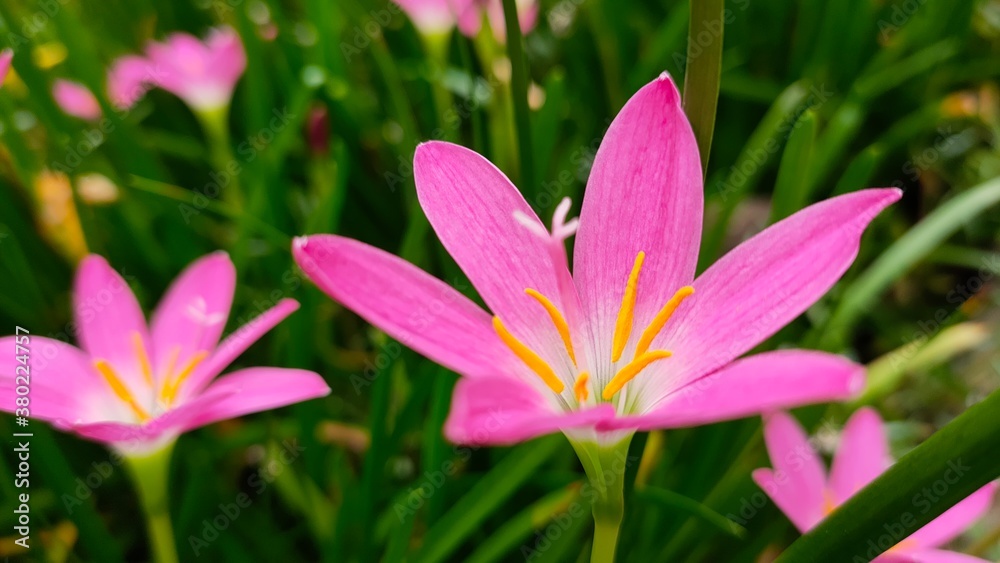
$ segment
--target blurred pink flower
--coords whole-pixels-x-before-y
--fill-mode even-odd
[[[780,412],[770,415],[765,422],[765,440],[773,469],[756,469],[753,474],[753,479],[802,533],[809,531],[833,511],[882,473],[892,464],[888,441],[880,416],[873,409],[863,408],[854,414],[846,424],[828,477],[820,457],[810,445],[805,431],[790,415]],[[937,518],[904,539],[874,561],[881,563],[987,563],[982,559],[937,549],[957,537],[988,511],[997,488],[996,483],[990,483],[960,502]]]
[[[501,0],[395,0],[413,22],[415,27],[427,36],[446,33],[457,26],[465,36],[474,37],[480,32],[484,16],[488,18],[490,25],[498,39],[502,40],[505,36],[505,27]],[[517,0],[518,17],[522,32],[527,33],[534,29],[537,22],[538,8],[538,0]]]
[[[108,91],[111,102],[118,108],[130,108],[140,99],[144,96],[146,91],[154,86],[156,73],[155,69],[149,61],[142,57],[134,55],[129,55],[118,58],[112,65],[108,73]]]
[[[701,425],[795,405],[845,399],[861,387],[864,368],[839,356],[807,350],[780,350],[738,359],[802,313],[829,290],[855,259],[863,230],[879,212],[901,197],[898,189],[870,189],[839,196],[808,207],[742,243],[694,280],[702,229],[703,181],[697,145],[673,81],[665,74],[635,93],[609,127],[593,163],[579,219],[568,220],[569,199],[557,206],[550,233],[504,173],[474,151],[442,141],[419,145],[413,163],[418,200],[438,236],[493,313],[489,314],[464,295],[396,256],[356,241],[328,234],[295,239],[292,254],[305,273],[329,295],[406,345],[463,376],[457,384],[445,434],[458,443],[509,444],[560,430],[575,440],[611,445],[640,430]],[[563,241],[576,233],[572,274]]]
[[[204,42],[187,33],[173,33],[163,43],[152,42],[147,45],[146,56],[157,72],[154,81],[155,85],[176,95],[196,110],[212,110],[226,106],[230,101],[236,84],[246,69],[246,57],[239,35],[228,26],[211,30]]]
[[[98,102],[93,93],[83,85],[73,81],[62,79],[57,79],[54,84],[52,93],[56,102],[65,113],[78,118],[91,121],[99,119],[102,115],[102,111]]]
[[[9,72],[14,54],[12,49],[8,48],[0,51],[0,86],[1,86]]]
[[[30,336],[30,417],[49,421],[58,428],[130,451],[152,450],[171,442],[180,433],[215,422],[326,395],[330,388],[317,373],[298,369],[259,367],[240,369],[216,380],[217,375],[269,330],[299,307],[296,301],[285,298],[219,342],[230,311],[236,284],[236,271],[227,254],[219,252],[205,256],[190,265],[168,290],[148,325],[139,304],[123,278],[101,256],[91,255],[82,261],[77,272],[74,291],[75,328],[81,348],[41,336]],[[14,411],[16,386],[26,384],[14,378],[25,370],[15,356],[25,353],[16,347],[21,337],[0,337],[0,348],[6,351],[0,373],[0,409]]]

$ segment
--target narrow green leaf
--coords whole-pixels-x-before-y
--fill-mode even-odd
[[[710,152],[715,122],[720,82],[725,15],[724,0],[701,0],[691,2],[687,51],[687,67],[685,74],[683,97],[684,108],[697,140],[702,164],[703,174],[707,173]],[[703,45],[702,37],[708,37],[708,45]]]
[[[823,341],[827,349],[838,348],[847,334],[886,288],[958,230],[974,218],[1000,202],[1000,178],[995,178],[963,192],[941,205],[888,248],[844,293],[844,299],[839,303],[823,333]]]
[[[773,195],[770,223],[776,222],[803,208],[808,201],[808,173],[817,131],[817,119],[814,111],[808,110],[800,116],[790,135],[781,159]]]
[[[512,450],[464,496],[428,531],[423,547],[416,559],[421,563],[435,563],[445,560],[491,514],[501,506],[518,488],[535,475],[538,468],[565,445],[562,436],[548,436]]]
[[[747,537],[747,530],[743,527],[701,503],[693,499],[675,492],[650,486],[635,490],[635,496],[640,499],[655,504],[672,511],[679,510],[698,517],[705,522],[734,537],[741,539]]]
[[[527,62],[525,58],[522,41],[522,33],[517,15],[515,0],[503,0],[503,8],[507,39],[508,53],[511,63],[511,84],[515,122],[518,140],[518,151],[521,175],[519,184],[523,189],[536,190],[534,167],[534,154],[532,150],[532,144],[528,102],[528,85]]]

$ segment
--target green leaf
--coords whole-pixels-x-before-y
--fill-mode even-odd
[[[724,0],[702,0],[691,2],[690,11],[687,59],[688,64],[685,74],[683,97],[684,109],[690,122],[698,144],[703,173],[707,172],[717,109],[720,83],[725,15]],[[704,45],[703,37],[709,37],[708,44]]]
[[[808,173],[817,132],[817,119],[814,111],[806,110],[796,123],[789,137],[780,163],[773,196],[770,222],[774,223],[805,207],[808,201]]]

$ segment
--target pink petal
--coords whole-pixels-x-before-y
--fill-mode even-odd
[[[516,0],[516,6],[519,24],[522,34],[527,35],[536,27],[539,8],[537,0]],[[503,5],[501,0],[489,0],[486,11],[495,37],[501,42],[506,42],[506,24],[503,12]],[[478,25],[474,33],[465,35],[474,36],[478,31]],[[460,29],[462,24],[460,20]]]
[[[450,369],[465,376],[500,375],[511,360],[511,356],[493,331],[490,316],[474,303],[456,290],[413,265],[389,253],[353,240],[333,235],[315,235],[296,239],[293,245],[293,257],[309,278],[331,297],[405,345]]]
[[[0,51],[0,85],[1,87],[10,69],[14,53],[12,49],[8,48]]]
[[[228,85],[231,91],[239,79],[245,71],[247,63],[245,51],[239,34],[232,27],[224,26],[212,30],[206,39],[206,45],[211,57],[214,73],[220,81]]]
[[[609,428],[647,430],[659,428],[690,427],[816,403],[847,400],[863,387],[864,367],[837,355],[805,350],[782,350],[755,355],[736,361],[711,375],[700,379],[669,395],[645,415],[618,418],[608,424]],[[652,392],[647,386],[644,393]]]
[[[108,416],[107,408],[114,408],[109,402],[110,390],[95,369],[86,353],[75,347],[57,340],[30,334],[28,341],[28,370],[24,369],[15,355],[24,351],[17,348],[18,342],[14,336],[0,337],[0,410],[14,413],[17,387],[24,385],[24,380],[17,380],[17,376],[28,375],[28,407],[31,418],[49,421],[87,419]]]
[[[553,405],[537,390],[527,384],[511,378],[477,378],[459,380],[454,391],[451,410],[444,426],[444,435],[453,443],[475,445],[509,445],[546,434],[578,427],[593,426],[614,416],[614,408],[609,404],[603,404],[591,409],[581,411],[563,412]]]
[[[673,351],[671,377],[683,384],[726,364],[766,339],[795,318],[827,292],[852,263],[857,254],[862,233],[871,220],[884,208],[900,198],[902,191],[891,188],[863,190],[833,198],[813,205],[772,226],[737,247],[713,265],[694,282],[695,293],[680,306],[663,335],[652,345]]]
[[[774,470],[758,469],[753,474],[754,480],[786,515],[801,532],[806,532],[823,519],[825,503],[825,473],[821,459],[809,443],[808,438],[800,425],[789,414],[777,412],[767,418],[764,427],[765,442]]]
[[[210,385],[194,400],[198,406],[193,415],[180,421],[183,431],[243,415],[272,409],[328,395],[331,390],[319,374],[308,370],[268,367],[256,367],[236,371],[219,378]]]
[[[642,250],[646,255],[639,281],[632,342],[636,342],[642,330],[675,292],[693,280],[700,241],[703,206],[702,174],[696,141],[680,104],[680,96],[672,80],[665,74],[638,91],[621,110],[610,126],[596,155],[583,201],[579,229],[575,240],[574,273],[585,314],[595,325],[596,365],[610,365],[613,333],[623,294],[637,254]]]
[[[180,391],[179,396],[182,400],[199,392],[216,376],[266,333],[299,308],[299,304],[295,299],[286,298],[280,300],[277,304],[251,319],[227,336],[214,351],[191,375]]]
[[[102,113],[99,103],[91,91],[81,84],[69,80],[57,79],[53,86],[53,97],[62,110],[69,115],[87,120],[96,120],[100,118]]]
[[[151,326],[151,335],[155,351],[155,362],[158,367],[157,373],[163,373],[172,361],[178,370],[189,361],[196,352],[212,350],[219,341],[229,316],[236,285],[236,270],[226,252],[217,252],[200,258],[186,268],[170,287],[152,315]]]
[[[74,291],[74,314],[80,345],[95,360],[106,360],[114,369],[116,374],[134,394],[151,388],[144,373],[139,346],[148,354],[151,349],[144,315],[134,295],[125,280],[99,255],[89,255],[81,261],[76,276]]]
[[[882,419],[874,409],[862,408],[849,419],[844,428],[839,446],[833,460],[830,478],[830,487],[835,499],[838,504],[845,501],[881,474],[893,463],[888,448],[888,439],[885,433]]]
[[[475,2],[468,2],[458,13],[457,25],[461,33],[467,37],[472,38],[476,37],[481,29],[484,15],[482,7]]]
[[[118,108],[130,108],[145,95],[158,74],[153,63],[140,56],[125,56],[116,60],[111,67],[108,74],[108,90],[110,99]]]
[[[414,25],[421,33],[433,35],[445,33],[451,30],[455,25],[457,14],[461,13],[473,3],[468,0],[393,0],[403,10],[412,21]]]
[[[524,220],[541,227],[541,223],[520,193],[496,167],[474,151],[446,142],[428,142],[417,147],[414,164],[417,193],[422,207],[444,246],[466,274],[489,308],[500,317],[511,333],[533,348],[553,366],[563,360],[563,348],[545,310],[524,293],[527,288],[533,288],[550,299],[560,310],[565,311],[559,294],[555,272],[546,241],[515,219],[515,212],[522,214]]]
[[[992,563],[988,560],[968,555],[950,551],[940,550],[921,550],[917,551],[908,551],[903,555],[905,563]],[[874,560],[879,563],[883,563],[884,555]]]
[[[921,548],[935,548],[945,544],[958,537],[989,511],[998,487],[995,482],[991,482],[964,499],[910,536],[908,540]],[[955,482],[961,478],[968,469],[963,467],[960,459],[951,463],[951,469],[941,476],[946,483]]]

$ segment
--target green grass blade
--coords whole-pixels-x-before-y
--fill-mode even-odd
[[[528,102],[528,84],[527,63],[524,53],[521,30],[517,15],[515,0],[503,0],[503,7],[507,38],[508,53],[511,63],[511,87],[513,100],[515,123],[518,141],[518,151],[521,175],[519,184],[523,189],[534,190],[536,187]]]
[[[685,73],[683,96],[684,107],[698,143],[703,173],[707,172],[717,109],[721,72],[725,14],[724,0],[704,0],[691,2],[690,11],[687,59],[688,63]],[[701,37],[710,37],[708,45],[702,45]]]
[[[817,118],[813,110],[806,110],[799,119],[790,135],[780,163],[772,200],[771,223],[776,222],[803,208],[808,201],[808,173],[817,131]]]

